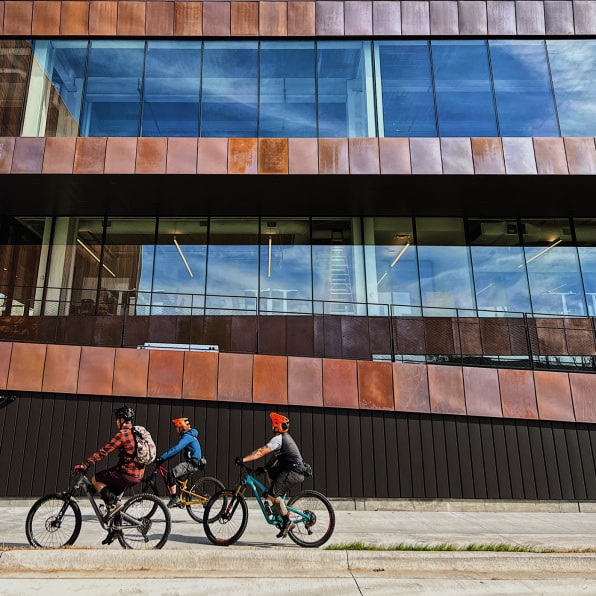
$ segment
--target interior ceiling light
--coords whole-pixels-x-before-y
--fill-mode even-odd
[[[395,265],[403,255],[410,245],[409,240],[402,248],[400,252],[397,255],[391,264],[390,267],[394,267]]]
[[[99,263],[101,263],[100,259],[90,247],[79,238],[77,238],[77,243],[92,256],[94,260],[95,260]],[[102,264],[103,268],[113,277],[116,278],[116,274],[105,264]]]
[[[176,247],[191,278],[195,277],[194,276],[185,256],[178,242],[177,241],[176,236],[173,236],[173,241]]]
[[[526,260],[525,263],[518,265],[518,269],[520,269],[525,266],[524,265],[529,263],[544,254],[548,251],[562,242],[562,238],[559,238],[550,245],[546,247],[538,253],[532,257]]]

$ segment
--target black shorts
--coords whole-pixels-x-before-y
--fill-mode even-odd
[[[273,467],[267,471],[272,482],[268,490],[269,494],[275,497],[282,496],[290,491],[290,489],[297,484],[304,481],[305,477],[301,474],[293,470],[282,469],[278,467]]]
[[[99,482],[107,485],[108,487],[121,490],[128,487],[139,483],[142,479],[142,477],[137,477],[127,474],[116,467],[115,467],[95,472],[95,479]]]

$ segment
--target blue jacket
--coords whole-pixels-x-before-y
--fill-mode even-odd
[[[161,459],[166,460],[181,452],[183,450],[185,450],[185,458],[189,459],[193,458],[200,459],[202,458],[202,452],[200,444],[198,440],[198,431],[195,429],[191,429],[184,432],[181,436],[179,442],[161,455]]]

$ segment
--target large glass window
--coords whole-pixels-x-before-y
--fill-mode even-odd
[[[13,40],[0,40],[0,136],[15,137],[21,135],[21,127],[27,92],[28,81],[30,76],[32,58],[31,45],[27,41]]]
[[[578,218],[573,221],[575,229],[576,238],[578,247],[579,258],[589,315],[596,316],[596,222],[593,218],[585,219]]]
[[[488,137],[497,136],[496,118],[486,42],[479,40],[462,40],[458,41],[431,41],[433,67],[434,71],[439,130],[439,135],[443,137],[458,137],[475,136]]]
[[[197,137],[199,124],[199,104],[201,65],[201,43],[185,41],[149,41],[147,45],[144,85],[141,136],[152,137]]]
[[[379,110],[379,137],[436,137],[436,122],[433,85],[431,71],[429,41],[410,41],[380,41],[375,44],[377,95]]]
[[[207,41],[204,45],[200,135],[206,137],[242,137],[253,138],[257,136],[258,104],[258,42],[225,42]]]
[[[554,101],[544,42],[525,40],[490,40],[489,44],[492,70],[497,106],[500,136],[540,137],[559,136],[559,131],[554,104]]]
[[[93,40],[90,45],[85,93],[84,98],[82,125],[82,136],[97,137],[95,136],[132,137],[139,136],[139,125],[143,79],[143,72],[145,45],[144,41],[103,41]]]
[[[371,42],[353,41],[326,41],[317,43],[318,116],[320,137],[364,137],[375,136],[374,117],[374,98],[372,80]]]

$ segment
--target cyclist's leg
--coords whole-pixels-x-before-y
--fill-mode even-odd
[[[303,476],[292,470],[282,470],[273,472],[273,469],[269,474],[274,476],[273,481],[269,489],[269,495],[274,497],[274,507],[283,520],[277,538],[285,538],[288,534],[295,526],[290,519],[283,496],[288,493],[291,488],[298,483],[304,480]]]
[[[180,502],[180,496],[176,480],[183,478],[193,472],[198,468],[188,461],[183,461],[169,470],[167,480],[170,489],[171,497],[168,503],[168,507],[172,507],[177,506]]]

